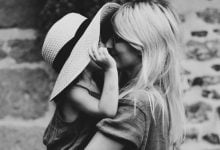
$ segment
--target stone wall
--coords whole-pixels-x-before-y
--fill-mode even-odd
[[[184,50],[186,55],[182,64],[184,69],[183,76],[184,95],[183,100],[185,106],[187,122],[186,124],[187,128],[187,134],[185,143],[182,146],[182,150],[220,150],[220,0],[181,0],[179,1],[175,1],[175,6],[181,17],[182,22],[183,34]]]
[[[44,0],[0,0],[0,76],[0,150],[41,150],[45,149],[42,143],[42,134],[46,124],[48,123],[50,113],[47,100],[52,86],[54,82],[55,76],[52,72],[51,68],[45,64],[41,56],[42,35],[40,33],[37,28],[39,17],[39,13],[44,5]]]
[[[40,20],[39,15],[44,5],[45,0],[0,0],[0,81],[0,150],[44,150],[45,148],[42,143],[42,134],[53,112],[53,106],[48,104],[47,100],[55,80],[56,76],[51,68],[43,60],[40,53],[42,44],[43,35],[37,28]],[[220,133],[220,58],[220,0],[173,0],[174,5],[181,16],[183,30],[185,49],[185,59],[182,63],[184,68],[183,77],[184,95],[183,99],[186,110],[187,124],[187,133],[186,142],[182,145],[181,150],[220,150],[220,141],[219,137]]]

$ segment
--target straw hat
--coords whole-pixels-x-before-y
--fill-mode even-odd
[[[51,101],[75,79],[85,68],[91,60],[89,56],[88,50],[95,42],[98,46],[100,35],[100,24],[106,20],[106,18],[110,20],[110,16],[118,9],[120,5],[113,3],[107,3],[101,8],[90,22],[87,18],[79,14],[75,13],[70,13],[66,15],[59,20],[51,27],[46,36],[44,42],[42,49],[42,55],[44,59],[56,69],[59,73],[53,89],[49,100]]]

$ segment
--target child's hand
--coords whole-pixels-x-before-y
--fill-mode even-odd
[[[96,48],[98,47],[94,44],[90,50],[89,49],[89,54],[90,56],[95,62],[96,63],[101,67],[103,68],[101,69],[107,70],[112,69],[116,69],[116,63],[112,56],[109,54],[107,48],[103,47]]]

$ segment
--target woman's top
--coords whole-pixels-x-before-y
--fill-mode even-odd
[[[56,106],[56,109],[52,118],[44,133],[43,138],[43,144],[47,146],[47,150],[83,150],[90,140],[95,133],[96,131],[96,124],[98,121],[98,119],[87,115],[82,112],[80,112],[78,117],[77,118],[77,119],[72,122],[67,122],[62,119],[59,108],[60,104],[59,102]],[[80,85],[76,85],[87,90],[91,96],[96,97],[98,100],[100,97],[100,95],[96,93],[91,91],[85,87],[84,87]],[[57,101],[56,99],[57,103],[59,101],[63,101],[62,97],[61,95]]]
[[[48,150],[83,150],[97,130],[109,137],[114,139],[119,142],[127,146],[123,150],[171,150],[171,146],[169,146],[169,119],[167,111],[163,116],[162,110],[162,106],[158,103],[155,104],[155,108],[153,111],[155,115],[154,119],[150,107],[152,105],[148,98],[147,91],[137,91],[130,94],[119,100],[119,107],[116,116],[113,118],[107,118],[103,119],[96,125],[97,121],[92,117],[84,115],[84,117],[80,116],[78,120],[71,123],[66,123],[59,119],[59,113],[55,113],[53,118],[46,131],[45,130],[44,141],[45,145],[47,145]],[[98,127],[96,129],[95,125]]]
[[[149,100],[148,96],[147,91],[137,91],[130,94],[119,100],[119,106],[118,111],[114,119],[108,118],[102,119],[97,125],[98,131],[109,137],[114,139],[119,142],[120,142],[127,146],[123,150],[169,150],[173,148],[169,144],[169,116],[166,110],[163,116],[163,108],[160,104],[156,102],[154,111],[150,106],[153,105]],[[155,115],[154,118],[152,114],[152,111]]]

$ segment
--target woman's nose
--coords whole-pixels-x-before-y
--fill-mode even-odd
[[[111,38],[109,38],[106,43],[105,45],[107,49],[108,47],[109,49],[113,48],[113,39]]]

